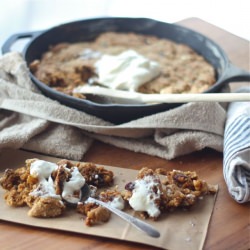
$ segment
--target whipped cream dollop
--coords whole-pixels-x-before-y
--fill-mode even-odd
[[[150,81],[155,78],[160,74],[160,66],[157,62],[150,60],[133,50],[127,50],[117,55],[109,55],[105,54],[95,63],[95,67],[98,75],[98,80],[99,84],[103,85],[109,88],[122,90],[135,91],[143,84]]]
[[[136,211],[145,211],[152,217],[158,217],[160,214],[160,210],[155,201],[157,199],[159,199],[161,194],[159,188],[155,193],[153,188],[155,185],[155,178],[151,176],[146,176],[142,179],[139,179],[134,182],[134,185],[131,198],[129,199],[129,203],[132,208]]]

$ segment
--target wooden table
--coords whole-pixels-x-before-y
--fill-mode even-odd
[[[203,178],[212,184],[219,184],[219,191],[204,247],[204,249],[229,250],[244,250],[250,248],[249,220],[250,216],[250,204],[241,205],[236,203],[229,195],[223,178],[222,167],[223,154],[210,150],[205,150],[169,161],[154,157],[117,148],[98,142],[96,142],[82,160],[87,161],[91,161],[97,163],[122,167],[126,168],[139,169],[144,166],[152,168],[164,167],[167,169],[195,170]],[[71,233],[40,229],[0,221],[0,249],[73,249],[118,250],[137,250],[142,249],[149,250],[158,249],[149,246],[109,239]],[[180,24],[198,31],[211,38],[223,48],[233,63],[238,66],[249,70],[249,41],[244,40],[199,19],[191,18],[180,22]]]

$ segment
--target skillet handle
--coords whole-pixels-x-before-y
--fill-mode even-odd
[[[225,83],[234,82],[239,82],[250,81],[250,72],[247,71],[243,69],[239,68],[231,63],[230,63],[226,71],[221,80],[221,82]]]
[[[11,47],[19,40],[22,39],[29,38],[31,39],[35,37],[41,33],[41,31],[33,31],[31,32],[27,32],[14,34],[9,37],[4,43],[2,47],[2,53],[5,54],[11,51]]]

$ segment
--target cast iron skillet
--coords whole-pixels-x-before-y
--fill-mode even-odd
[[[161,38],[166,38],[174,41],[178,43],[183,43],[189,46],[204,57],[209,62],[213,65],[216,70],[217,77],[217,81],[206,93],[219,92],[226,83],[237,81],[250,81],[250,73],[238,68],[231,64],[227,56],[219,46],[211,40],[199,33],[175,24],[171,24],[145,18],[129,18],[105,17],[103,18],[89,19],[63,24],[44,31],[29,32],[12,35],[4,44],[1,52],[6,53],[10,51],[12,45],[19,39],[26,38],[31,38],[23,51],[24,58],[28,65],[34,60],[41,58],[41,55],[48,50],[49,46],[62,42],[69,42],[90,41],[94,39],[101,33],[106,31],[127,32],[134,32],[149,35],[154,35]],[[172,104],[168,103],[162,104],[131,104],[109,103],[99,103],[95,101],[78,99],[64,94],[49,87],[40,81],[30,72],[30,77],[34,83],[45,95],[66,105],[86,112],[116,124],[123,123],[138,118],[173,108],[181,104]]]

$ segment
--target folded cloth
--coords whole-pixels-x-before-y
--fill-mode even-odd
[[[235,102],[230,104],[228,110],[228,114],[225,127],[224,148],[224,152],[223,167],[224,177],[228,187],[229,192],[231,195],[237,202],[242,203],[250,201],[250,102]],[[249,92],[250,96],[250,86],[239,89],[237,92]]]
[[[96,117],[72,108],[63,105],[46,97],[40,93],[30,80],[27,66],[21,55],[16,52],[11,52],[0,57],[0,148],[12,147],[28,149],[38,152],[71,159],[80,160],[91,145],[94,140],[99,140],[115,146],[164,158],[170,159],[209,147],[221,152],[223,151],[223,145],[224,127],[226,116],[226,111],[222,105],[216,102],[212,103],[189,103],[170,110],[145,117],[122,124],[116,125]]]

